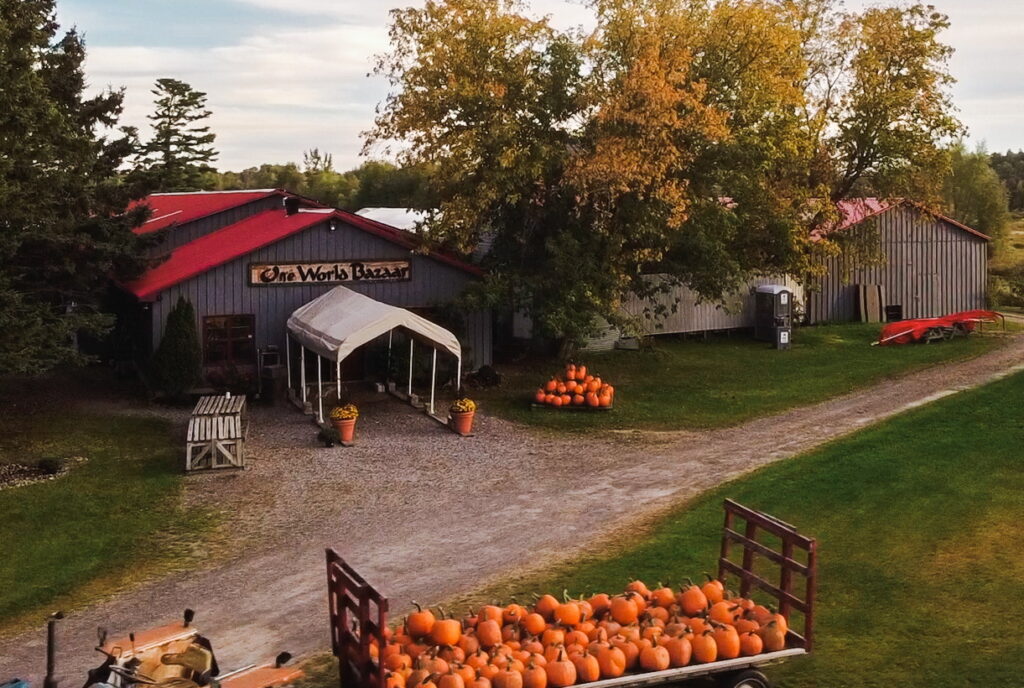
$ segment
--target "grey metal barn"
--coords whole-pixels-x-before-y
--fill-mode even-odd
[[[411,236],[401,230],[319,205],[279,189],[236,193],[156,194],[145,200],[153,209],[152,219],[140,232],[165,231],[166,239],[157,249],[168,257],[126,288],[139,300],[152,349],[163,337],[168,314],[182,295],[195,306],[207,370],[222,365],[255,364],[255,350],[276,346],[283,355],[286,347],[286,321],[295,310],[340,284],[378,301],[413,311],[429,319],[438,317],[480,273],[479,269],[445,253],[417,253]],[[454,328],[462,345],[466,371],[492,362],[491,314],[488,310],[458,313],[462,326]]]
[[[945,216],[929,211],[909,201],[886,203],[870,198],[848,203],[844,213],[848,218],[838,231],[853,231],[871,222],[881,244],[882,262],[872,265],[854,265],[841,255],[826,260],[827,273],[818,286],[806,294],[807,317],[810,324],[859,320],[858,285],[877,285],[881,287],[882,307],[897,307],[903,318],[937,317],[949,313],[986,307],[988,245],[990,238]]]

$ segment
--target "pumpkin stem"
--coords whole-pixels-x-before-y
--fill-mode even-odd
[[[686,584],[689,588],[690,587],[694,586],[693,580],[688,577],[687,577],[682,580],[686,583]],[[682,588],[682,584],[681,586],[681,590]]]
[[[712,582],[716,580],[716,579],[706,572],[704,572],[704,576],[708,579],[708,582]]]
[[[416,607],[417,611],[417,612],[421,612],[422,608],[420,604],[414,600],[413,599],[412,604]]]

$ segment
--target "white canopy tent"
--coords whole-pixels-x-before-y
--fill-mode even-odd
[[[357,348],[384,334],[389,334],[389,354],[391,345],[391,333],[397,328],[403,328],[429,341],[434,344],[429,412],[433,415],[436,380],[437,349],[442,348],[457,358],[456,381],[461,380],[461,346],[457,338],[448,330],[405,309],[383,303],[342,286],[338,286],[294,311],[287,321],[288,335],[288,384],[291,389],[291,361],[290,348],[292,338],[300,345],[300,372],[303,404],[306,402],[305,353],[307,349],[317,355],[318,387],[318,420],[323,423],[321,360],[326,359],[335,365],[339,396],[341,384],[341,362]],[[410,349],[408,393],[411,398],[414,343],[415,339],[410,337]]]

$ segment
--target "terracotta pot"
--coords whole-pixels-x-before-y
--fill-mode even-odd
[[[337,431],[340,437],[341,442],[348,443],[353,442],[355,424],[357,419],[350,419],[346,420],[332,420],[331,423]]]
[[[469,411],[467,412],[450,412],[450,421],[452,426],[456,432],[462,435],[467,435],[472,432],[472,427],[475,414],[475,411]]]

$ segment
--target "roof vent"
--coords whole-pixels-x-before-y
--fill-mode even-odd
[[[296,197],[286,197],[284,200],[284,206],[286,215],[292,215],[296,214],[299,210],[300,204],[300,199]]]

